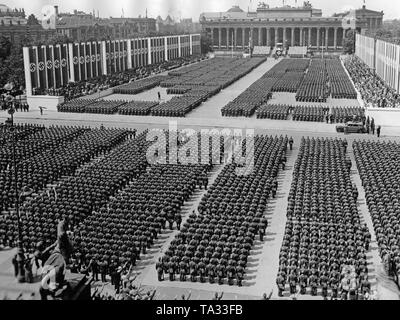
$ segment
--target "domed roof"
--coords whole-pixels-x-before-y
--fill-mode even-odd
[[[8,12],[6,11],[11,9],[7,6],[3,4],[0,4],[0,12]]]
[[[245,12],[238,6],[233,6],[232,8],[227,11],[228,12]]]

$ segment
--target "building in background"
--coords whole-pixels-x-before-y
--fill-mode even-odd
[[[319,50],[323,48],[329,50],[337,50],[343,48],[343,41],[347,31],[351,26],[360,33],[364,33],[369,27],[382,25],[383,13],[369,10],[364,7],[354,13],[349,12],[330,17],[323,17],[322,10],[314,8],[308,0],[298,7],[286,6],[272,8],[261,2],[255,12],[246,12],[237,5],[225,12],[208,12],[200,14],[200,21],[203,33],[208,36],[214,49],[243,49],[256,46],[268,46],[273,47],[280,43],[286,46],[306,46],[313,49]]]
[[[4,37],[9,39],[12,43],[17,44],[22,42],[26,39],[28,39],[35,42],[40,41],[45,41],[51,38],[56,34],[56,30],[47,30],[43,29],[39,22],[31,17],[26,17],[24,9],[12,9],[3,4],[0,4],[0,37]]]
[[[364,22],[364,26],[363,24],[364,29],[369,32],[373,32],[381,28],[382,28],[383,22],[383,18],[384,14],[383,11],[376,11],[370,10],[366,8],[366,5],[363,5],[362,8],[355,10],[355,13],[357,21]],[[348,11],[344,13],[335,14],[332,16],[337,17],[345,17],[351,13]]]
[[[67,36],[74,41],[88,41],[95,40],[118,39],[143,36],[156,31],[156,20],[151,18],[111,18],[102,18],[96,17],[95,12],[91,13],[87,13],[75,10],[73,13],[59,13],[57,5],[55,6],[57,15],[56,24],[57,33]]]
[[[201,31],[201,24],[197,22],[193,22],[192,18],[185,19],[181,19],[179,22],[174,20],[169,14],[164,21],[161,16],[157,16],[156,23],[156,29],[159,34],[180,34],[197,33]]]

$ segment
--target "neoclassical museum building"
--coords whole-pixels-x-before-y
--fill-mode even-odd
[[[381,27],[383,19],[383,12],[368,10],[365,5],[359,9],[337,14],[330,17],[323,17],[321,9],[315,9],[309,1],[298,7],[288,6],[270,8],[266,3],[260,3],[256,11],[244,11],[238,6],[234,6],[226,12],[208,12],[200,14],[200,20],[203,32],[212,40],[213,49],[222,50],[232,49],[239,50],[256,46],[265,46],[274,47],[276,43],[281,43],[285,46],[306,46],[318,50],[324,48],[328,50],[341,49],[346,31],[352,28],[362,34],[367,30]]]

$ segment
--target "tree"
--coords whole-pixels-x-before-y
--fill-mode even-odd
[[[201,52],[204,53],[212,52],[213,50],[211,40],[206,34],[202,34],[201,37]]]
[[[353,54],[355,51],[355,37],[356,33],[355,30],[350,30],[348,31],[343,31],[345,32],[345,36],[343,42],[343,47],[344,53],[349,54]]]
[[[9,38],[3,36],[1,37],[0,38],[0,58],[2,58],[4,59],[10,55],[12,45],[9,39]]]
[[[12,82],[18,89],[20,86],[25,87],[24,60],[23,62],[22,47],[19,45],[15,45],[12,49],[10,54],[4,61],[4,68],[5,76],[2,83]]]
[[[32,15],[29,15],[27,21],[27,25],[39,25],[39,21],[38,20],[34,14],[30,14]]]

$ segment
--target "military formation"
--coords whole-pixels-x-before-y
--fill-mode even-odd
[[[190,166],[176,165],[154,165],[131,184],[118,193],[112,200],[85,219],[81,226],[76,229],[74,239],[78,249],[75,255],[80,258],[84,257],[86,261],[94,260],[107,264],[114,262],[122,264],[129,262],[133,267],[141,255],[145,255],[147,251],[154,243],[163,230],[177,228],[179,231],[182,222],[181,209],[185,201],[187,201],[197,187],[205,187],[208,169],[207,165],[194,165]]]
[[[346,155],[347,149],[347,140],[324,138],[302,138],[299,154],[295,164],[292,183],[289,195],[287,213],[287,222],[279,259],[279,271],[277,277],[277,284],[280,297],[286,292],[294,294],[299,290],[301,294],[322,295],[326,300],[330,296],[334,299],[349,299],[355,296],[365,294],[370,286],[368,280],[367,255],[371,238],[367,225],[362,225],[357,207],[358,191],[356,186],[352,184],[350,177],[351,161]],[[353,268],[354,272],[347,273],[347,268]]]
[[[324,107],[313,105],[315,106],[295,106],[292,112],[292,119],[295,121],[321,122],[323,122],[325,118],[329,113],[329,109],[328,107]]]
[[[65,101],[69,101],[75,99],[85,96],[90,95],[134,81],[149,77],[150,75],[181,67],[181,66],[199,61],[205,58],[203,55],[192,55],[194,56],[176,58],[171,60],[140,67],[103,76],[96,77],[89,80],[68,83],[59,88],[48,88],[50,89],[33,88],[33,95],[63,96]]]
[[[359,122],[365,122],[366,120],[365,113],[365,109],[361,107],[357,106],[359,107],[332,107],[329,115],[327,115],[326,119],[325,119],[327,123],[345,123],[350,121]]]
[[[142,116],[149,115],[152,108],[154,108],[160,102],[152,101],[132,101],[123,105],[118,108],[118,113],[122,115],[135,115]]]
[[[185,92],[181,95],[173,97],[171,100],[164,102],[151,109],[151,116],[158,116],[183,117],[188,113],[199,106],[203,102],[220,92],[223,89],[229,86],[250,72],[266,59],[260,58],[249,59],[229,58],[215,58],[210,60],[204,61],[196,65],[189,66],[169,73],[169,78],[161,82],[161,87],[168,88],[169,93],[176,93],[175,88],[180,91],[182,86],[185,86]]]
[[[258,108],[256,112],[256,117],[260,119],[264,119],[283,120],[287,120],[290,114],[293,109],[293,106],[285,104],[286,105],[278,104],[279,105],[273,104],[265,104]]]
[[[261,107],[262,108],[272,97],[274,91],[281,91],[279,88],[283,86],[282,79],[289,79],[293,73],[296,78],[299,72],[304,73],[308,66],[309,62],[308,60],[298,59],[285,59],[282,60],[267,72],[258,80],[252,84],[236,98],[221,109],[222,116],[235,117],[243,116],[250,117]],[[295,82],[291,82],[290,87],[299,86],[298,77]]]
[[[120,129],[109,129],[105,130],[78,128],[80,127],[64,128],[56,127],[52,132],[57,131],[76,135],[74,140],[63,143],[51,150],[46,150],[19,163],[20,168],[18,186],[19,190],[30,189],[31,193],[28,199],[21,193],[20,200],[23,204],[20,208],[23,229],[22,232],[24,248],[32,254],[36,249],[36,244],[41,241],[45,247],[52,245],[55,240],[58,220],[67,219],[70,230],[78,226],[80,222],[96,208],[100,208],[117,189],[128,182],[130,177],[134,176],[147,165],[145,155],[134,153],[124,144],[110,153],[111,150],[131,136],[131,131]],[[18,238],[17,219],[13,206],[15,193],[11,186],[12,177],[11,170],[1,171],[2,177],[3,190],[2,207],[6,209],[0,221],[1,241],[4,246],[16,246]],[[103,160],[88,167],[83,166],[92,160],[106,154]],[[133,159],[129,165],[123,164],[126,158]],[[121,169],[115,169],[118,163]],[[76,175],[79,167],[81,171]]]
[[[357,94],[340,61],[339,58],[333,58],[331,59],[312,59],[307,73],[299,89],[296,94],[296,101],[307,102],[326,102],[328,97],[330,96],[335,99],[357,99]]]
[[[156,266],[159,281],[167,280],[176,281],[206,282],[242,286],[244,281],[248,257],[257,237],[263,243],[268,223],[265,215],[268,199],[276,196],[278,186],[277,177],[279,170],[284,169],[286,158],[286,150],[289,139],[285,137],[271,137],[257,136],[255,140],[255,163],[254,170],[248,175],[241,176],[236,174],[237,164],[227,164],[201,201],[196,211],[191,214]]]
[[[397,277],[400,275],[400,249],[398,240],[400,236],[400,222],[399,218],[400,208],[400,168],[399,163],[400,145],[396,142],[355,141],[353,145],[356,161],[366,195],[367,203],[374,227],[380,255],[389,275]]]
[[[58,106],[58,112],[73,112],[90,113],[113,114],[119,112],[120,114],[183,117],[188,113],[199,106],[205,101],[236,81],[251,71],[264,61],[264,59],[258,58],[249,60],[245,59],[216,59],[201,61],[199,64],[186,66],[176,72],[171,72],[165,76],[156,76],[128,83],[113,89],[113,93],[121,94],[132,95],[151,89],[158,86],[168,88],[170,94],[176,93],[174,87],[180,88],[183,84],[185,87],[185,92],[167,101],[161,103],[153,104],[147,101],[145,106],[141,105],[138,106],[130,104],[123,100],[117,101],[87,101],[80,99],[69,101]],[[160,93],[157,98],[160,102]]]

